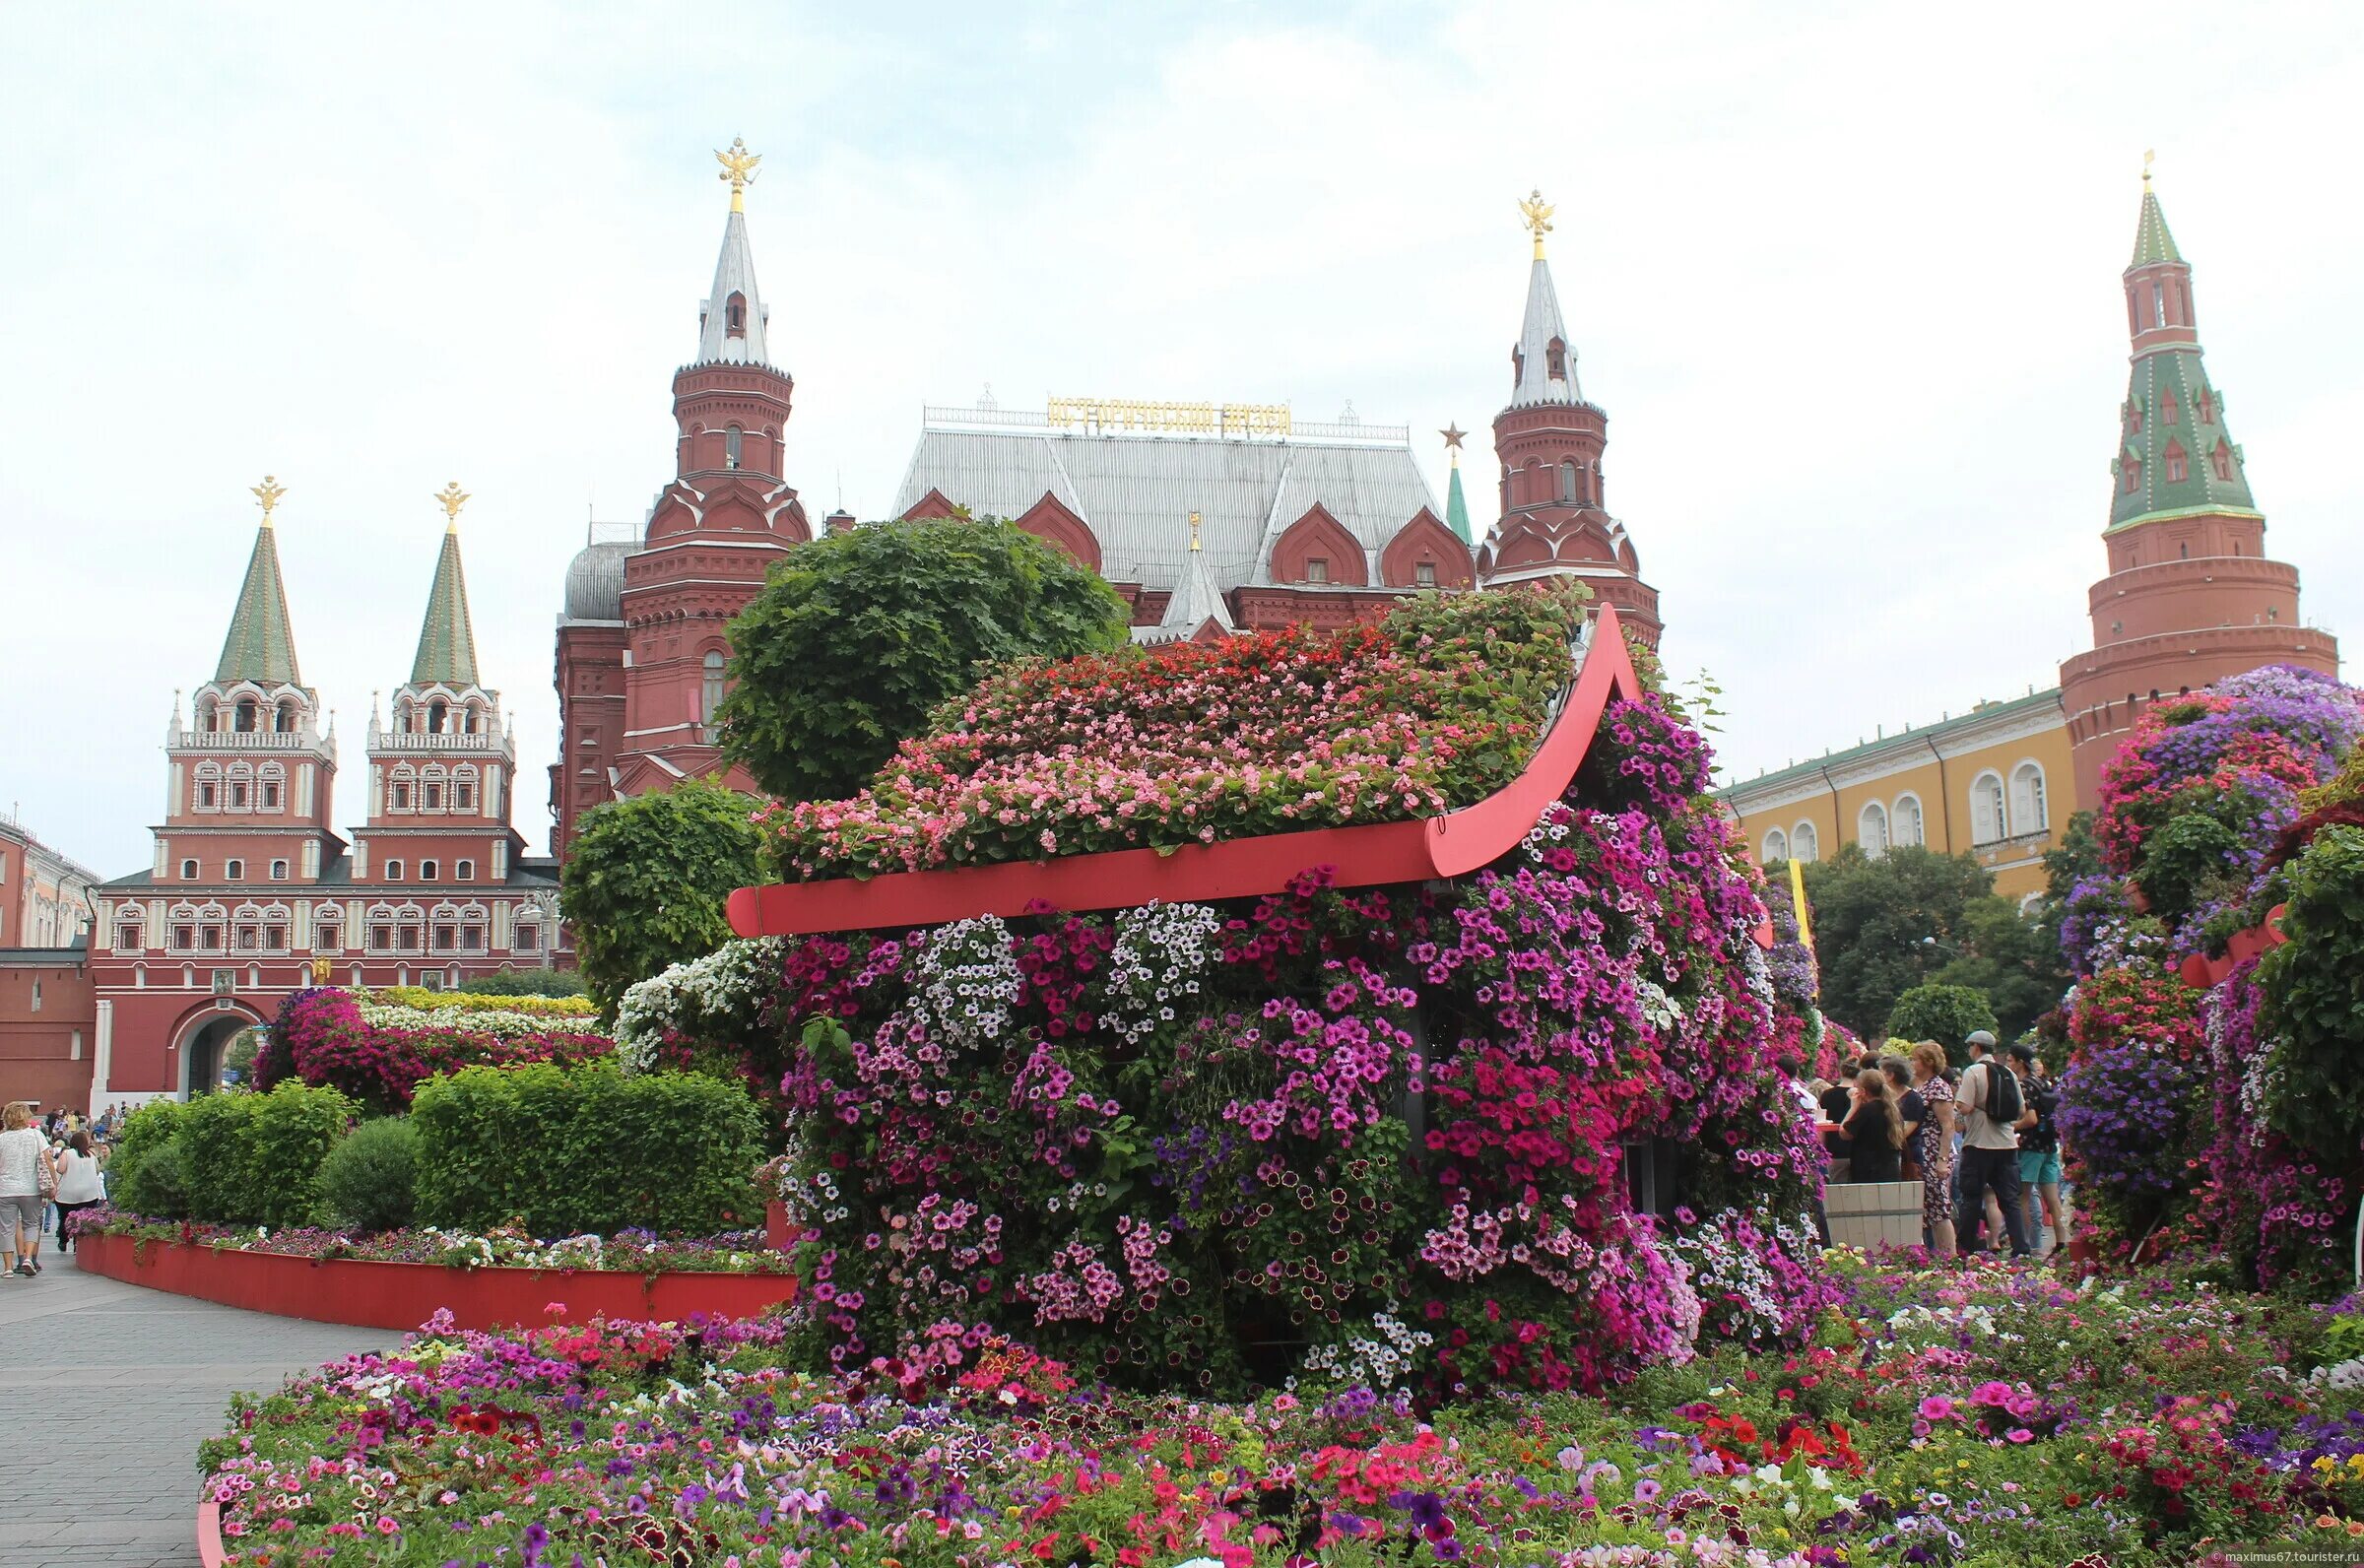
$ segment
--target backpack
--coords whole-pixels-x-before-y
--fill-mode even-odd
[[[2012,1128],[2022,1115],[2024,1108],[2021,1086],[2015,1073],[2003,1066],[1997,1057],[1990,1055],[1979,1064],[1986,1072],[1984,1103],[1980,1108],[1991,1121],[2003,1128]]]

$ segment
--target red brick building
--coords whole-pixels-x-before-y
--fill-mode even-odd
[[[2266,556],[2264,513],[2254,505],[2242,448],[2231,440],[2223,398],[2206,375],[2198,334],[2191,267],[2179,253],[2146,169],[2133,259],[2123,276],[2132,347],[2131,387],[2121,409],[2121,441],[2110,464],[2114,492],[2105,540],[2110,572],[2088,591],[2095,647],[2061,666],[2063,701],[2072,739],[2077,801],[2094,802],[2101,769],[2148,704],[2264,665],[2285,663],[2336,674],[2336,639],[2300,621],[2298,569]]]
[[[316,692],[301,681],[271,513],[282,491],[269,480],[257,492],[265,508],[220,661],[183,715],[178,696],[166,735],[167,804],[149,870],[101,884],[87,961],[89,1051],[71,1105],[206,1089],[218,1079],[224,1048],[240,1031],[270,1019],[284,996],[310,983],[450,987],[473,975],[549,963],[558,934],[556,863],[524,857],[522,837],[508,824],[516,762],[496,691],[480,685],[455,520],[463,495],[452,486],[441,494],[448,520],[410,677],[395,689],[390,715],[371,714],[366,756],[366,817],[349,845],[332,824],[339,747]]]

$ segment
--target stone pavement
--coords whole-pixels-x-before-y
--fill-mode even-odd
[[[399,1334],[298,1321],[223,1307],[87,1274],[54,1254],[44,1239],[45,1273],[36,1278],[0,1277],[0,1372],[5,1372],[9,1432],[0,1441],[0,1568],[98,1568],[101,1565],[195,1565],[196,1443],[218,1432],[231,1392],[276,1390],[285,1377],[340,1355],[396,1343]]]

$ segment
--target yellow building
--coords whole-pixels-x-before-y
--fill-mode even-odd
[[[2077,810],[2069,738],[2058,687],[2006,701],[1982,703],[1969,712],[1728,786],[1717,797],[1735,813],[1759,863],[1826,858],[1850,842],[1877,857],[1892,846],[1922,845],[1948,854],[1970,851],[1995,875],[1996,892],[2025,902],[2044,891],[2043,852],[2057,845],[2069,816]]]

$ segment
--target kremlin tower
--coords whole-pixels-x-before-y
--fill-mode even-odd
[[[2113,496],[2106,542],[2110,572],[2088,591],[2094,647],[2062,665],[2061,678],[2080,801],[2094,801],[2101,771],[2140,713],[2152,703],[2264,665],[2284,662],[2335,675],[2338,649],[2332,636],[2300,623],[2298,569],[2266,556],[2265,517],[2252,500],[2243,452],[2230,436],[2223,398],[2206,377],[2197,328],[2191,270],[2171,235],[2146,166],[2133,260],[2123,276],[2132,343],[2132,370],[2112,471]]]
[[[1496,454],[1501,467],[1500,521],[1478,556],[1478,575],[1486,587],[1555,575],[1584,578],[1600,599],[1616,606],[1627,629],[1655,649],[1661,633],[1657,591],[1639,578],[1638,556],[1623,528],[1605,508],[1606,413],[1583,398],[1543,247],[1551,211],[1537,192],[1520,205],[1533,237],[1533,255],[1522,334],[1513,351],[1513,397],[1493,422]]]
[[[790,414],[794,378],[774,364],[745,219],[744,192],[761,161],[738,142],[716,156],[732,198],[711,290],[700,305],[696,357],[673,377],[678,476],[658,494],[638,540],[588,543],[569,570],[558,639],[556,681],[561,708],[561,754],[551,775],[555,853],[564,856],[582,813],[597,805],[719,771],[734,789],[755,790],[745,770],[726,766],[709,726],[726,687],[727,624],[759,591],[771,566],[812,532],[796,492],[781,477],[783,430]]]

